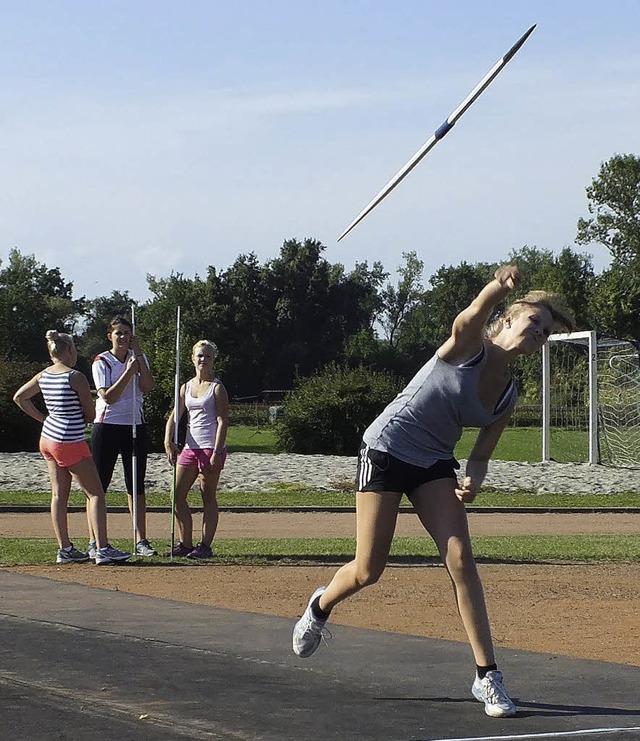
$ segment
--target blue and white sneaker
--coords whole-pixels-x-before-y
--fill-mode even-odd
[[[72,542],[69,549],[62,548],[58,550],[56,561],[57,564],[81,563],[88,561],[90,557],[87,553],[80,551],[73,546]]]
[[[105,547],[97,549],[97,552],[95,560],[96,565],[107,565],[125,561],[131,558],[131,554],[125,551],[122,551],[113,547],[109,543]]]

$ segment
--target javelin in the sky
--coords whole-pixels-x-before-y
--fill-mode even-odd
[[[536,27],[535,23],[492,68],[464,100],[435,132],[421,148],[384,187],[352,222],[338,238],[338,242],[348,233],[393,190],[434,146],[441,139],[448,133],[457,121],[477,99],[518,51]]]

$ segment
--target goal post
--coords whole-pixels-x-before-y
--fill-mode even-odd
[[[569,462],[605,463],[609,465],[640,468],[640,345],[635,341],[596,335],[595,330],[551,335],[542,350],[542,462],[554,460]]]
[[[557,342],[574,343],[587,347],[588,358],[587,367],[588,371],[587,384],[588,391],[587,410],[588,427],[587,431],[588,445],[588,464],[600,463],[600,458],[598,444],[598,403],[597,338],[595,330],[578,332],[552,334],[543,347],[542,356],[542,414],[543,418],[542,433],[542,461],[547,462],[551,460],[551,378],[550,345]]]

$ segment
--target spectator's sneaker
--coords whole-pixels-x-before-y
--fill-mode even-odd
[[[88,545],[88,555],[90,559],[95,560],[96,558],[98,549],[95,541],[90,541]]]
[[[97,549],[95,561],[96,565],[107,565],[125,561],[131,558],[131,554],[112,547],[109,543],[105,547]]]
[[[198,543],[194,549],[193,548],[186,558],[193,559],[208,559],[213,558],[213,553],[211,547],[206,545],[202,543]]]
[[[58,550],[56,562],[57,564],[80,563],[85,562],[89,560],[89,554],[77,550],[71,542],[69,550],[63,549],[62,548]]]
[[[147,539],[143,539],[137,542],[135,555],[142,556],[153,556],[157,555],[157,551],[153,548]]]
[[[320,587],[312,594],[305,611],[300,619],[296,624],[293,631],[293,651],[299,656],[305,658],[310,656],[315,652],[324,636],[325,632],[330,638],[331,636],[325,626],[326,621],[320,619],[315,616],[311,608],[312,602],[324,592],[327,587]]]
[[[485,704],[485,710],[486,714],[492,717],[508,717],[516,715],[516,709],[515,705],[509,697],[504,687],[502,673],[497,670],[492,670],[487,672],[485,678],[481,679],[476,676],[475,680],[472,686],[472,693],[477,700]]]
[[[178,544],[174,546],[173,550],[165,553],[165,557],[188,557],[190,553],[194,550],[193,546],[185,546],[182,542],[178,542]]]

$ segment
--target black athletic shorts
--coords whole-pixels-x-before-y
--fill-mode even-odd
[[[439,460],[427,468],[414,465],[403,461],[386,452],[370,448],[363,442],[359,451],[356,478],[356,490],[363,492],[393,492],[405,494],[410,498],[415,489],[423,484],[440,479],[452,479],[457,481],[456,470],[461,466],[455,458]]]

